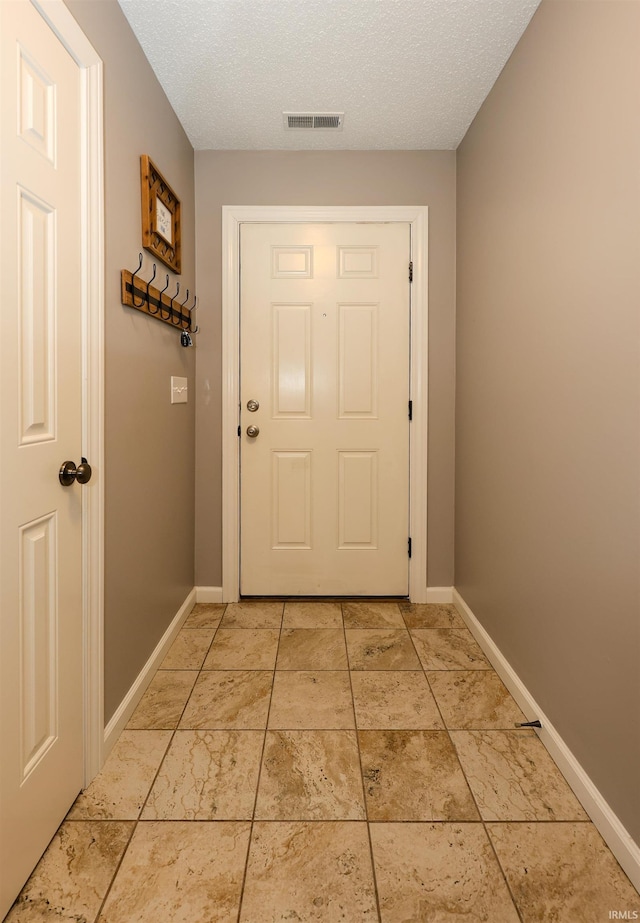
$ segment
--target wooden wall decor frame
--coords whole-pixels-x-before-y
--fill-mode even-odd
[[[152,253],[175,273],[181,274],[181,211],[180,200],[148,155],[141,155],[141,194],[142,216],[142,239],[143,247]]]

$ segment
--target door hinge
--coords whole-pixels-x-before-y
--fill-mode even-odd
[[[410,536],[408,539],[408,557],[411,558],[412,554],[412,540]]]
[[[409,283],[413,282],[413,261],[409,261]]]
[[[413,404],[412,400],[409,400],[408,405],[408,417],[411,422],[412,419],[412,404]]]

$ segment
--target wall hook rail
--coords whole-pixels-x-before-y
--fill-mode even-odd
[[[176,281],[176,291],[172,297],[167,294],[170,283],[169,274],[166,274],[166,285],[160,290],[152,284],[156,277],[157,267],[154,262],[150,279],[146,282],[139,277],[143,260],[140,252],[138,265],[134,272],[125,269],[121,271],[121,300],[122,304],[136,309],[179,330],[181,334],[181,343],[184,347],[193,345],[191,334],[195,334],[198,328],[192,326],[192,311],[196,311],[197,297],[193,296],[193,306],[188,309],[187,304],[191,298],[189,289],[186,290],[186,297],[182,303],[176,301],[180,291],[180,282]]]

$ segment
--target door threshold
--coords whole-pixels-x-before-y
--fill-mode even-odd
[[[346,602],[387,602],[392,603],[409,602],[409,596],[297,596],[278,595],[274,596],[258,595],[240,595],[239,602],[250,601],[293,602],[333,602],[337,603]]]

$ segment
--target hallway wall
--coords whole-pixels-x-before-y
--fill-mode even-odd
[[[196,584],[217,587],[222,584],[221,559],[221,205],[429,205],[429,335],[428,586],[452,586],[453,571],[453,452],[455,297],[455,153],[447,151],[288,152],[198,151],[195,158],[198,195],[196,208],[198,284],[202,300],[199,321],[197,385]]]
[[[457,275],[456,586],[634,838],[640,843],[638,768],[640,764],[639,432],[640,210],[640,5],[636,3],[544,0],[458,150]]]
[[[182,291],[195,286],[194,179],[193,150],[116,1],[65,0],[68,7],[104,62],[106,251],[106,391],[105,472],[106,495],[105,580],[105,722],[110,719],[194,584],[194,386],[195,350],[181,348],[177,332],[120,302],[120,269],[135,269],[141,249],[140,154],[148,153],[181,199],[182,217],[183,272],[180,278]],[[170,376],[187,376],[191,401],[186,405],[170,405]],[[151,277],[152,255],[144,251],[143,280]],[[163,288],[167,269],[158,261],[159,288]],[[174,276],[169,291],[176,291]]]

